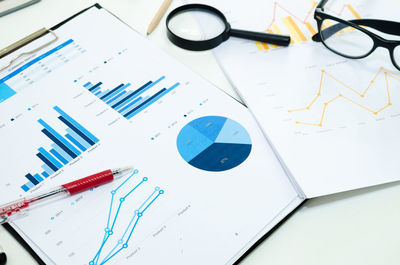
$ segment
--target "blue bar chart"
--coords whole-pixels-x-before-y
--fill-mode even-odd
[[[45,121],[39,118],[38,122],[43,128],[41,131],[51,143],[49,144],[51,147],[47,149],[43,147],[38,147],[36,157],[43,163],[41,167],[43,171],[39,173],[29,173],[25,175],[28,182],[20,187],[26,192],[59,170],[99,141],[99,139],[90,132],[83,126],[56,105],[53,109],[59,114],[58,119],[66,128],[64,133],[60,133]]]
[[[139,113],[144,110],[180,85],[180,83],[176,83],[168,88],[157,88],[160,82],[164,80],[166,76],[162,76],[154,81],[149,81],[136,87],[130,83],[121,83],[113,88],[107,89],[102,88],[103,84],[102,82],[94,83],[89,82],[83,85],[83,87],[92,93],[105,103],[127,119],[129,120]]]

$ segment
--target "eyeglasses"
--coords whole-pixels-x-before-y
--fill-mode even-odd
[[[347,58],[358,59],[367,57],[379,47],[386,48],[389,52],[392,63],[400,71],[400,40],[388,40],[366,29],[367,27],[383,33],[400,36],[400,22],[372,19],[356,19],[347,21],[331,15],[324,12],[324,7],[329,0],[322,0],[317,6],[314,15],[314,17],[318,25],[318,33],[313,36],[312,39],[317,42],[322,42],[326,48],[337,54]]]

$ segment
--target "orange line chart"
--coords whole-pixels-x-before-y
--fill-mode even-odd
[[[326,118],[326,113],[328,106],[337,101],[341,99],[346,101],[350,104],[353,104],[374,115],[377,115],[384,110],[392,105],[390,94],[389,85],[389,77],[395,80],[400,81],[400,75],[387,70],[384,68],[382,66],[369,83],[366,89],[361,92],[358,91],[324,70],[321,70],[321,74],[319,86],[316,96],[312,99],[310,103],[304,107],[288,110],[289,113],[305,111],[309,110],[313,107],[315,102],[322,96],[324,79],[328,77],[332,79],[345,88],[356,94],[359,98],[364,98],[375,82],[378,77],[383,73],[385,82],[385,92],[387,96],[387,104],[375,110],[352,99],[340,93],[323,103],[323,109],[319,121],[314,123],[310,122],[296,121],[296,124],[313,126],[322,127],[324,122]]]
[[[317,4],[314,0],[310,0],[311,7],[306,14],[304,18],[302,18],[278,2],[274,2],[273,7],[273,16],[271,21],[265,31],[269,33],[284,34],[282,30],[280,25],[278,25],[279,19],[283,23],[283,27],[287,28],[286,32],[288,32],[291,37],[291,43],[297,43],[304,42],[310,40],[313,35],[317,33],[317,31],[311,23],[310,20],[311,16],[316,8]],[[347,8],[356,19],[362,18],[350,4],[344,4],[339,12],[327,8],[325,8],[338,16],[341,16]],[[269,50],[267,49],[279,47],[278,45],[274,45],[268,44],[262,42],[256,41],[255,44],[259,51]],[[280,18],[278,18],[278,10],[282,11],[288,15]]]

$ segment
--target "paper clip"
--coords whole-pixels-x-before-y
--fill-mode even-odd
[[[49,33],[55,38],[52,40],[30,51],[26,52],[24,52],[20,54],[9,62],[6,66],[0,68],[0,72],[4,70],[12,65],[19,59],[23,57],[34,53],[44,48],[57,41],[58,40],[58,36],[51,30],[44,28],[41,29],[29,35],[5,48],[1,50],[0,51],[0,58],[1,58],[15,51],[29,43]]]

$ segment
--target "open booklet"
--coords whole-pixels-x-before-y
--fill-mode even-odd
[[[313,16],[317,2],[306,0],[292,1],[288,0],[272,1],[250,0],[245,3],[225,0],[203,0],[199,2],[214,6],[223,12],[234,28],[290,35],[292,40],[290,47],[281,47],[264,43],[232,38],[215,49],[215,54],[221,66],[242,98],[254,115],[282,161],[308,198],[400,180],[400,168],[399,159],[400,141],[397,133],[400,129],[400,73],[392,64],[386,49],[377,49],[370,57],[360,60],[348,59],[335,54],[319,43],[312,41],[310,37],[317,33],[317,26]],[[383,5],[377,1],[357,0],[353,1],[333,0],[326,3],[325,12],[346,19],[374,18],[398,21],[399,2],[390,0]],[[368,48],[369,42],[368,37],[350,28],[345,28],[337,33],[346,35],[353,43],[357,42]],[[338,22],[327,20],[322,24],[322,28],[332,26]],[[398,36],[383,34],[386,39],[398,39]],[[357,48],[353,45],[352,49],[357,52]]]
[[[246,108],[155,47],[107,11],[96,5],[53,30],[59,38],[49,46],[21,59],[0,74],[0,168],[3,174],[0,180],[0,204],[109,168],[132,165],[136,168],[131,175],[114,182],[31,211],[26,217],[16,220],[12,225],[47,264],[231,264],[238,260],[247,250],[305,200],[301,190],[288,175],[265,138],[251,114]],[[54,38],[50,33],[0,59],[0,65],[5,65],[20,53],[30,51]]]

